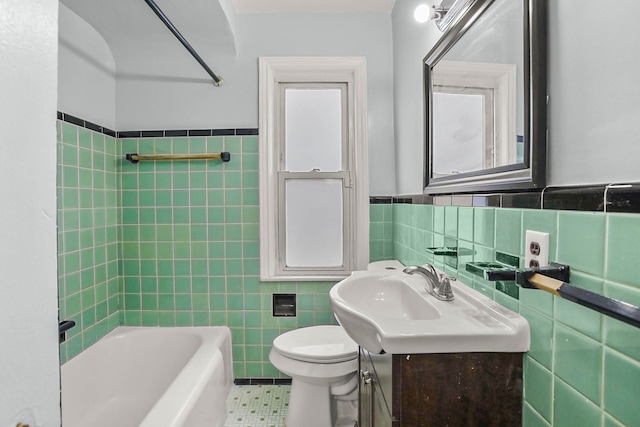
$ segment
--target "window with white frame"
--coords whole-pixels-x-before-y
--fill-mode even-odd
[[[261,281],[295,280],[336,280],[345,277],[353,270],[366,268],[369,254],[368,188],[366,134],[366,96],[365,63],[363,58],[260,58],[260,263]]]

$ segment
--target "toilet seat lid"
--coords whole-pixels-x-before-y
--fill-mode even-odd
[[[336,363],[351,360],[357,358],[358,346],[348,335],[341,326],[331,325],[322,325],[296,329],[282,334],[275,338],[273,342],[273,348],[280,353],[290,358],[302,361],[317,363]]]

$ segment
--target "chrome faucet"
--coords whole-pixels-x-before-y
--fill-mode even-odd
[[[435,298],[444,301],[452,301],[454,297],[450,283],[449,278],[443,275],[439,276],[433,266],[429,264],[425,264],[425,266],[408,266],[403,271],[404,273],[413,275],[417,273],[423,276],[426,280],[427,284],[425,290]]]

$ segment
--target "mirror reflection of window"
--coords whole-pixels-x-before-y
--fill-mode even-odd
[[[493,108],[493,97],[491,91],[478,89],[456,93],[452,91],[448,92],[446,87],[434,88],[433,99],[434,115],[433,138],[441,143],[435,146],[433,150],[433,173],[435,177],[474,171],[492,167],[495,162],[493,142],[493,123],[491,119],[491,112]]]
[[[432,72],[432,168],[431,177],[435,178],[484,170],[517,163],[516,110],[516,66],[512,64],[502,64],[444,60],[437,63]]]
[[[525,188],[543,188],[545,184],[546,148],[546,97],[546,28],[547,2],[524,0],[469,0],[468,5],[457,24],[448,29],[424,58],[425,120],[425,191],[431,194]],[[465,121],[470,126],[463,130],[462,125]],[[436,111],[443,108],[450,110]]]

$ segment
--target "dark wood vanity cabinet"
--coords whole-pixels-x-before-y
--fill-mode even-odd
[[[359,427],[427,427],[449,426],[480,427],[502,426],[509,427],[520,426],[522,422],[522,353],[459,353],[374,355],[360,348],[360,390]]]

